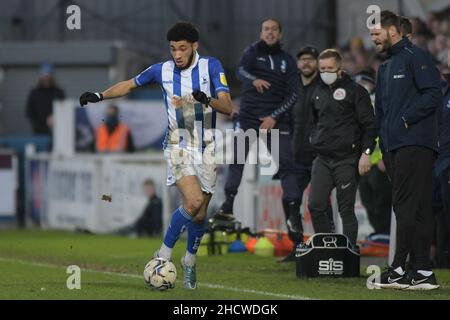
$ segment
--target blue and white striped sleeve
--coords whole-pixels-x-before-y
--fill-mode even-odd
[[[210,75],[211,81],[214,87],[214,90],[216,94],[220,92],[225,92],[229,93],[230,92],[225,74],[224,70],[219,60],[212,58],[210,58],[208,62],[209,71]]]
[[[149,85],[154,83],[161,84],[161,73],[162,65],[163,64],[159,63],[150,66],[135,77],[134,76],[134,81],[135,83],[138,87],[146,85]]]

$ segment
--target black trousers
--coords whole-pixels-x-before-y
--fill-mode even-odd
[[[394,268],[401,267],[405,270],[405,265],[408,254],[414,253],[415,261],[415,266],[417,270],[431,270],[431,265],[429,256],[433,233],[433,223],[434,219],[432,207],[432,175],[433,165],[436,155],[434,151],[425,147],[415,146],[407,146],[382,155],[387,171],[392,183],[392,200],[397,222],[396,235],[396,248],[394,260],[392,264]]]
[[[328,233],[332,231],[329,218],[327,212],[331,192],[335,187],[339,213],[342,219],[343,227],[343,232],[353,244],[356,244],[358,229],[358,221],[357,221],[354,208],[359,176],[357,163],[359,159],[350,159],[338,161],[325,160],[319,156],[313,161],[311,180],[311,192],[308,205],[312,218],[313,225],[315,233]]]
[[[392,207],[392,190],[390,181],[386,173],[381,171],[375,164],[366,175],[360,177],[359,184],[359,189],[362,203],[366,209],[369,221],[375,232],[379,234],[389,234],[390,232],[391,215]]]

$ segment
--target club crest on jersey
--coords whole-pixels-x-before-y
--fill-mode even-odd
[[[226,78],[224,73],[220,73],[220,81],[222,85],[227,86],[228,86]]]
[[[285,73],[286,72],[287,64],[285,60],[282,60],[281,66],[280,68],[282,73]]]
[[[339,88],[334,91],[333,98],[338,101],[344,100],[346,96],[346,92],[345,89],[341,88]]]

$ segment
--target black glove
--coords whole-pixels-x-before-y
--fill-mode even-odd
[[[209,105],[211,98],[209,97],[203,92],[199,90],[194,90],[196,91],[192,92],[192,97],[193,95],[194,99],[203,104]]]
[[[87,102],[96,103],[103,100],[103,96],[102,93],[98,93],[86,92],[82,94],[79,99],[81,107],[82,106],[86,105],[89,103]]]

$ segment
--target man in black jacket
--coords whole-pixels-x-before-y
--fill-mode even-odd
[[[300,74],[301,89],[298,101],[294,108],[294,131],[293,150],[295,162],[306,167],[311,167],[313,159],[317,156],[309,140],[311,131],[314,125],[313,121],[311,105],[311,96],[316,87],[320,84],[320,80],[318,68],[318,60],[319,52],[315,47],[307,46],[302,48],[297,55],[297,64]]]
[[[137,220],[135,225],[137,233],[139,237],[148,235],[149,236],[156,236],[162,234],[162,204],[161,199],[157,196],[154,183],[152,180],[148,179],[149,180],[145,180],[143,184],[144,192],[148,200],[148,202],[140,218]]]
[[[51,135],[53,127],[53,101],[59,99],[65,99],[65,92],[55,84],[53,73],[53,66],[46,63],[41,66],[40,73],[39,83],[30,93],[27,100],[26,111],[26,115],[32,125],[33,133],[41,135]]]
[[[283,207],[287,216],[289,212],[297,210],[299,193],[292,170],[292,155],[290,146],[292,141],[292,123],[291,110],[297,99],[299,87],[299,82],[295,60],[281,48],[281,26],[279,22],[271,18],[263,21],[259,41],[249,46],[245,51],[238,66],[237,77],[242,83],[242,96],[239,115],[237,121],[237,126],[245,132],[250,129],[255,129],[258,135],[260,130],[279,129],[279,174],[283,191]],[[226,199],[214,219],[233,221],[233,203],[241,181],[244,164],[239,164],[235,162],[229,168],[225,189]],[[243,150],[235,150],[235,155]],[[245,152],[245,159],[248,153],[248,147]]]
[[[336,187],[336,193],[339,210],[343,225],[343,233],[348,237],[352,244],[356,245],[358,230],[358,223],[354,209],[358,181],[358,177],[368,172],[371,166],[370,156],[375,146],[376,132],[373,109],[368,92],[361,86],[357,84],[346,74],[341,69],[341,56],[336,50],[328,49],[319,54],[319,67],[321,83],[314,91],[311,98],[314,126],[311,136],[311,143],[317,153],[317,157],[313,162],[311,182],[311,192],[309,200],[309,207],[312,217],[315,233],[327,233],[331,231],[329,220],[327,214],[327,205],[332,189]]]
[[[378,52],[387,52],[389,58],[379,67],[375,102],[377,128],[384,160],[388,174],[392,182],[393,196],[393,205],[397,221],[395,257],[390,268],[383,273],[376,285],[382,288],[396,288],[416,290],[428,290],[438,288],[429,258],[433,229],[432,194],[432,170],[436,155],[438,135],[436,111],[442,102],[442,94],[440,90],[440,76],[430,54],[410,43],[408,39],[401,36],[399,16],[384,10],[381,14],[381,24],[370,30],[372,38]],[[409,276],[405,269],[406,259],[412,252],[415,257],[415,267]]]
[[[311,97],[316,87],[320,85],[321,81],[319,76],[318,63],[319,52],[314,46],[304,46],[297,54],[297,65],[299,72],[300,85],[299,98],[293,109],[294,121],[293,143],[292,147],[293,153],[293,162],[294,173],[297,179],[297,186],[299,189],[299,197],[298,202],[300,208],[304,190],[306,189],[311,179],[311,173],[312,163],[316,156],[316,153],[310,143],[310,135],[314,125],[312,111]],[[300,237],[303,238],[302,230],[303,232],[300,210],[296,210],[289,216],[288,223],[292,228],[299,227]],[[334,231],[334,227],[331,203],[329,203],[328,210],[328,215]]]
[[[140,217],[132,224],[121,228],[115,231],[114,233],[120,235],[135,235],[139,237],[151,236],[157,236],[161,235],[162,231],[163,224],[162,217],[163,214],[162,209],[162,202],[156,193],[155,185],[152,179],[148,179],[143,182],[143,190],[146,197],[148,201]]]

